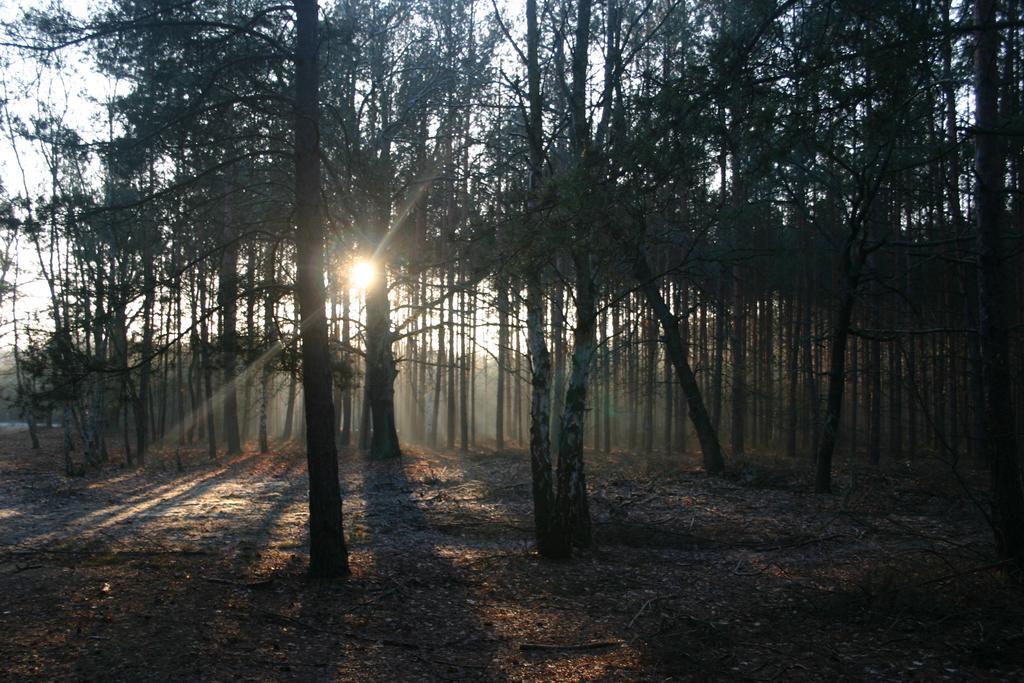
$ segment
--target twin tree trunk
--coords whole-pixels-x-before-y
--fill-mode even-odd
[[[583,456],[588,378],[596,346],[596,292],[590,255],[581,243],[571,245],[576,281],[576,319],[570,377],[558,428],[558,457],[557,480],[553,490],[550,453],[550,403],[551,361],[544,337],[544,307],[539,276],[534,273],[527,282],[527,312],[528,342],[531,364],[531,412],[530,445],[536,532],[539,552],[547,558],[569,558],[573,547],[589,547],[592,541]],[[539,39],[536,0],[527,0],[528,80],[530,107],[526,122],[531,164],[531,190],[538,192],[542,179],[543,152],[542,139],[542,108],[538,54]],[[576,49],[573,62],[573,144],[578,164],[585,169],[589,132],[585,114],[585,84],[590,25],[590,1],[581,0],[577,7]],[[499,370],[497,441],[498,449],[502,447],[503,425],[501,418],[503,386]],[[502,332],[506,327],[507,294],[499,303]],[[499,341],[499,360],[507,342],[506,332]]]
[[[318,105],[318,0],[294,0],[296,16],[294,149],[295,158],[296,290],[301,323],[302,365],[309,487],[310,575],[317,577],[337,577],[349,574],[347,551],[343,537],[341,499],[335,438],[332,380],[324,290],[324,232],[320,198],[319,118]]]
[[[531,369],[530,448],[535,531],[539,554],[546,557],[564,556],[570,547],[565,544],[558,545],[552,535],[555,519],[555,505],[550,448],[550,414],[551,359],[544,336],[545,326],[545,304],[539,276],[531,273],[527,283],[527,340]],[[543,179],[542,107],[538,50],[539,44],[536,0],[527,0],[526,10],[527,28],[527,58],[529,110],[526,123],[531,165],[530,188],[532,192],[538,192]],[[534,208],[532,199],[528,209]]]
[[[574,254],[576,274],[577,319],[574,329],[574,343],[563,414],[560,421],[554,540],[555,555],[568,555],[571,547],[589,547],[592,542],[591,528],[585,478],[583,452],[588,381],[592,361],[596,348],[596,313],[595,288],[589,254]]]
[[[582,214],[577,216],[575,229],[578,234],[569,246],[575,272],[576,317],[570,370],[558,435],[558,464],[553,539],[556,554],[568,555],[572,546],[589,547],[592,541],[584,468],[583,449],[588,381],[591,363],[596,349],[596,295],[592,259],[586,237],[592,221]],[[591,195],[591,133],[586,108],[587,73],[590,41],[592,1],[578,0],[572,66],[572,89],[570,95],[570,141],[576,167],[581,173],[579,179],[586,195]],[[597,197],[583,196],[583,204],[592,206]]]

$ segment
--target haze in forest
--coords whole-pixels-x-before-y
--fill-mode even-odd
[[[0,102],[0,341],[5,348],[0,393],[27,433],[6,466],[36,481],[41,462],[71,490],[102,490],[129,502],[109,518],[144,519],[152,507],[174,513],[176,500],[246,485],[262,491],[299,468],[304,486],[271,491],[282,503],[257,514],[259,495],[239,506],[239,519],[292,515],[299,500],[305,533],[293,558],[316,580],[384,578],[372,556],[396,533],[418,549],[412,555],[443,575],[467,571],[452,558],[497,543],[510,577],[559,574],[664,534],[678,539],[665,566],[679,579],[703,546],[722,553],[814,551],[791,561],[808,583],[854,594],[894,549],[919,550],[908,529],[971,553],[910,563],[921,585],[949,584],[949,601],[990,598],[1011,590],[1024,565],[1024,491],[1020,448],[1024,419],[1024,162],[1021,3],[1007,0],[522,0],[292,0],[107,0],[93,3],[8,6],[0,15],[3,98]],[[677,624],[634,641],[621,634],[668,596],[651,593],[608,638],[589,637],[569,651],[613,648],[645,675],[671,674],[658,639],[687,631]],[[829,542],[859,543],[898,515],[912,525],[848,576],[828,568],[856,551]],[[479,629],[479,642],[520,641],[497,653],[562,651],[547,640],[486,639],[514,622],[470,611],[448,616]],[[298,542],[268,520],[247,538],[257,560]],[[246,579],[212,581],[246,591],[288,573],[253,560]],[[109,534],[99,508],[41,523]],[[506,529],[429,543],[416,533],[499,523]],[[741,557],[732,575],[791,580],[771,561],[744,574]],[[370,641],[412,650],[427,646],[392,634]],[[999,585],[969,599],[962,576]],[[44,529],[11,528],[21,545],[48,536]],[[310,630],[360,641],[352,624]],[[27,493],[7,506],[19,520],[35,503]],[[720,529],[706,520],[718,495],[726,510]],[[972,601],[992,629],[1003,635],[1005,623]],[[458,488],[479,493],[438,512]],[[272,619],[306,627],[315,622],[277,611]],[[648,504],[667,516],[627,522]],[[1019,663],[1007,654],[992,670],[1003,676]],[[480,665],[445,659],[460,677]],[[695,678],[728,676],[707,662]],[[770,514],[755,514],[761,483]],[[739,589],[724,601],[742,614]],[[565,668],[562,679],[598,675]],[[936,643],[951,635],[935,621]],[[233,572],[251,557],[231,555]],[[857,677],[872,668],[830,671]]]

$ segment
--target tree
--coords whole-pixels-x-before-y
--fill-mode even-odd
[[[985,434],[984,447],[989,466],[992,490],[991,519],[999,556],[1024,569],[1024,499],[1015,429],[1013,397],[1010,384],[1008,331],[1005,307],[1005,279],[1002,235],[1005,155],[999,115],[999,72],[998,65],[1000,33],[995,25],[999,18],[997,0],[976,0],[974,11],[976,30],[974,60],[975,126],[975,214],[977,226],[978,313]]]
[[[335,577],[349,574],[347,552],[343,536],[341,500],[335,439],[331,368],[324,294],[324,240],[323,215],[320,203],[320,166],[318,80],[319,21],[317,0],[293,0],[296,18],[294,123],[296,255],[296,296],[300,312],[302,349],[302,384],[305,396],[306,443],[309,485],[310,575],[318,577]]]

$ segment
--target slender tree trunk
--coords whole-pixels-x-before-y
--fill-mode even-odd
[[[747,359],[746,335],[747,317],[746,306],[741,295],[738,291],[734,298],[736,313],[732,331],[733,371],[732,375],[733,385],[731,409],[731,444],[734,455],[742,455],[745,451],[745,441],[747,405]]]
[[[431,407],[430,447],[438,448],[440,431],[440,413],[441,397],[445,375],[444,369],[446,365],[446,339],[445,310],[443,304],[439,308],[438,339],[438,346],[435,371],[434,396]]]
[[[351,445],[353,410],[353,396],[351,382],[342,389],[342,408],[340,442],[340,446],[347,448]],[[348,287],[343,287],[342,300],[342,341],[346,356],[351,358],[349,351],[351,344],[350,319],[351,297]]]
[[[643,452],[649,456],[653,450],[655,431],[654,419],[655,413],[654,406],[655,400],[657,352],[657,322],[649,315],[645,315],[644,328],[645,343],[644,354],[645,358],[644,377],[644,396],[643,407],[644,411],[643,424]]]
[[[794,460],[797,456],[798,417],[799,409],[798,399],[799,393],[799,343],[801,314],[798,309],[797,294],[795,293],[788,306],[789,326],[788,372],[789,378],[787,408],[786,452],[788,457]]]
[[[683,349],[683,358],[689,365],[690,361],[690,330],[687,289],[685,285],[681,284],[677,286],[675,308],[676,314],[679,318],[679,325],[680,339]],[[681,390],[676,396],[674,409],[675,435],[675,451],[681,455],[687,453],[688,441],[686,418],[688,401],[685,394]],[[671,382],[671,373],[674,369],[669,352],[666,348],[665,354],[666,372],[666,382]],[[700,386],[694,377],[694,384],[700,392]],[[694,374],[691,369],[691,376]]]
[[[177,441],[179,446],[185,445],[186,441],[185,425],[186,421],[186,398],[184,356],[182,333],[182,288],[178,285],[175,291],[175,396],[175,430],[177,434]],[[189,350],[194,353],[194,348]]]
[[[455,368],[456,368],[455,347],[454,296],[450,296],[448,300],[448,363],[443,369],[447,376],[446,409],[446,428],[447,446],[448,450],[454,450],[456,442],[456,396],[457,386]],[[452,291],[454,280],[454,273],[449,269],[448,278],[448,290]]]
[[[610,378],[610,345],[607,332],[608,324],[607,307],[602,312],[600,325],[601,365],[601,373],[604,390],[602,395],[603,403],[601,410],[603,414],[603,441],[601,449],[604,453],[610,453],[611,448],[613,413],[612,402],[612,396],[614,388]]]
[[[217,443],[216,438],[212,364],[210,357],[210,347],[208,326],[204,315],[202,320],[200,333],[201,337],[203,380],[205,419],[204,421],[208,446],[208,454],[211,460],[217,458]],[[199,277],[201,309],[205,311],[207,300],[206,274],[201,272]]]
[[[564,407],[565,385],[566,329],[565,314],[564,289],[561,282],[556,282],[551,296],[551,324],[553,340],[553,401],[552,412],[553,420],[551,429],[553,442],[558,444],[560,437],[560,419]]]
[[[705,471],[712,475],[720,474],[724,469],[724,461],[717,433],[706,409],[700,389],[690,367],[685,346],[679,331],[679,323],[665,302],[653,278],[650,267],[645,257],[641,253],[634,263],[634,274],[648,303],[661,324],[664,334],[664,341],[667,355],[675,368],[676,374],[687,403],[689,414],[701,446]]]
[[[715,310],[715,348],[713,364],[711,420],[715,431],[720,430],[723,396],[723,378],[724,352],[727,324],[727,308],[728,288],[726,270],[724,265],[719,269],[718,300]]]
[[[539,283],[532,279],[527,282],[527,319],[528,341],[531,365],[531,389],[530,440],[531,473],[534,513],[535,534],[539,553],[546,557],[563,556],[568,548],[567,544],[555,545],[551,536],[555,507],[550,450],[550,387],[551,361],[544,335],[544,304]],[[535,0],[527,0],[531,5],[535,6]]]
[[[853,308],[855,302],[863,256],[859,248],[853,243],[859,233],[859,228],[846,242],[841,258],[842,293],[839,308],[836,313],[830,348],[828,397],[821,441],[816,457],[815,492],[828,494],[831,490],[831,475],[832,461],[839,430],[845,383],[846,350]]]
[[[142,340],[137,399],[135,407],[136,429],[136,453],[138,466],[144,465],[148,446],[148,405],[150,397],[151,362],[153,339],[153,305],[156,292],[156,281],[153,261],[152,244],[153,238],[144,234],[143,265],[143,336]]]
[[[460,324],[459,328],[460,350],[458,367],[459,385],[459,401],[460,449],[463,454],[468,453],[469,449],[468,379],[467,354],[466,325],[465,321],[466,301],[465,290],[460,295]]]
[[[474,289],[472,297],[472,312],[471,335],[469,369],[470,369],[470,441],[471,448],[477,448],[477,359],[476,351],[477,347],[477,336],[478,292]]]
[[[870,405],[869,424],[869,461],[871,465],[878,466],[880,462],[881,452],[881,343],[876,336],[870,343],[871,400]],[[872,316],[875,328],[880,327],[877,306]]]
[[[804,438],[808,445],[807,451],[814,458],[818,444],[818,427],[817,414],[819,405],[817,367],[815,362],[813,341],[814,333],[814,323],[812,314],[813,304],[813,298],[811,292],[811,284],[809,276],[805,285],[807,289],[804,302],[801,341],[803,348],[804,372],[806,403],[804,414]]]
[[[236,380],[237,350],[238,246],[234,232],[234,186],[228,187],[225,199],[223,242],[223,251],[219,274],[218,295],[222,325],[222,344],[223,384],[221,391],[223,398],[223,412],[225,443],[228,455],[233,455],[241,452]]]
[[[496,387],[496,412],[495,435],[496,450],[501,452],[504,448],[505,424],[505,369],[507,362],[508,332],[508,283],[500,280],[497,284],[498,292],[498,304],[499,326],[498,345],[496,369],[497,376]]]
[[[270,401],[271,383],[273,375],[273,362],[278,354],[278,345],[277,330],[274,317],[275,305],[274,295],[270,293],[269,288],[273,286],[275,282],[276,245],[272,243],[266,247],[264,270],[265,286],[268,290],[264,295],[263,325],[264,329],[265,349],[261,371],[259,426],[258,438],[260,453],[267,453],[269,449],[268,415]]]
[[[850,342],[850,382],[851,388],[850,411],[850,444],[849,449],[851,460],[855,463],[859,445],[858,420],[860,409],[859,351],[860,342],[855,336]]]

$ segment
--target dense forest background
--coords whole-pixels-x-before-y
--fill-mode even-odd
[[[987,462],[994,476],[985,500],[1001,553],[1022,556],[1018,439],[1021,430],[1024,179],[1022,3],[938,0],[625,0],[505,3],[471,0],[306,2],[113,0],[76,15],[54,3],[5,24],[3,129],[9,148],[3,190],[3,314],[10,334],[15,404],[33,433],[43,421],[62,428],[67,473],[83,472],[116,458],[131,466],[199,445],[213,458],[304,436],[318,454],[356,445],[375,458],[397,457],[405,442],[452,449],[530,448],[540,549],[556,557],[591,541],[583,451],[673,454],[699,450],[712,475],[746,452],[804,460],[819,493],[831,490],[833,460],[874,465],[926,459],[935,469]],[[111,84],[88,127],[54,87],[74,59]],[[29,272],[46,286],[40,306],[25,306],[16,285]]]

